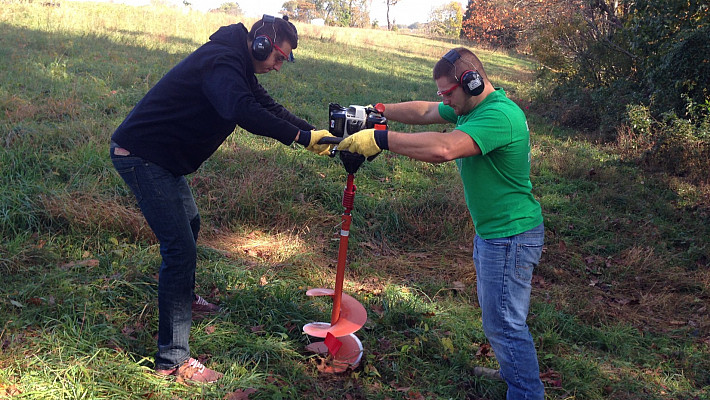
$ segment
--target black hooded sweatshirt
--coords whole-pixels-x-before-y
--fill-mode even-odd
[[[315,128],[307,122],[297,117],[272,99],[256,78],[247,42],[247,29],[240,23],[222,27],[210,37],[210,41],[200,47],[174,67],[141,99],[113,134],[112,140],[135,155],[165,168],[177,176],[192,173],[208,158],[212,155],[226,138],[233,132],[237,125],[254,134],[270,137],[288,145],[292,143],[299,130],[311,131]]]

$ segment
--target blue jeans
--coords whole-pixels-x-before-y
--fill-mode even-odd
[[[192,312],[191,307],[194,296],[196,261],[196,242],[200,225],[200,217],[192,194],[184,176],[175,176],[168,170],[133,155],[125,156],[116,155],[112,145],[111,156],[115,168],[134,194],[144,216],[160,243],[160,251],[162,258],[159,274],[158,295],[159,318],[158,347],[155,359],[155,369],[171,369],[182,364],[190,357],[189,340]]]
[[[484,239],[475,234],[473,257],[477,275],[478,299],[481,307],[484,332],[489,341],[499,363],[501,375],[508,385],[507,400],[531,399],[540,400],[544,399],[544,387],[539,376],[539,367],[533,340],[526,323],[529,308],[533,270],[540,260],[544,239],[544,225],[540,225],[528,231],[511,237],[492,239]]]

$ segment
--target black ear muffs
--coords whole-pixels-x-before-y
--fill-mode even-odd
[[[251,47],[251,51],[254,58],[259,61],[263,61],[267,59],[273,50],[273,41],[269,36],[265,35],[259,35],[254,38]],[[262,21],[262,25],[257,29],[257,33],[265,24],[269,23],[274,24],[275,20],[275,17],[268,15],[264,14]],[[275,27],[274,30],[275,33]]]
[[[460,77],[454,76],[456,80],[463,89],[465,93],[471,96],[477,96],[481,94],[485,87],[482,77],[478,71],[474,70],[465,70]],[[452,49],[443,56],[442,58],[453,65],[462,56],[454,49]]]
[[[255,59],[259,61],[263,61],[267,59],[272,52],[273,48],[273,44],[271,40],[268,36],[264,35],[259,35],[253,40],[251,48],[252,54]]]
[[[473,70],[467,70],[462,74],[460,78],[459,83],[463,88],[464,92],[472,96],[478,96],[483,92],[484,88],[484,84],[483,80],[481,76],[477,71]]]

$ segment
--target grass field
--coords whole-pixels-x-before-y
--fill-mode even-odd
[[[158,246],[129,193],[108,159],[108,138],[136,102],[172,66],[208,39],[219,26],[236,22],[228,16],[158,8],[67,2],[53,8],[39,3],[0,0],[0,273],[0,399],[504,399],[506,384],[472,374],[474,366],[497,367],[482,331],[471,258],[473,230],[454,163],[432,165],[385,153],[356,173],[357,190],[345,290],[368,308],[369,322],[357,333],[365,347],[362,363],[356,370],[334,376],[318,372],[318,358],[304,350],[310,339],[300,331],[305,323],[329,320],[331,302],[304,295],[309,287],[333,287],[345,170],[335,158],[317,157],[297,146],[287,147],[238,129],[190,180],[203,220],[198,257],[198,293],[224,306],[224,313],[194,323],[191,338],[193,356],[227,375],[219,384],[200,388],[150,375],[156,346]],[[706,188],[693,186],[676,177],[647,172],[613,143],[599,143],[528,113],[533,143],[533,184],[545,216],[547,246],[536,272],[529,324],[536,344],[548,399],[710,399],[710,239],[710,203]],[[430,68],[453,44],[394,32],[299,25],[300,40],[295,63],[258,78],[276,100],[322,129],[326,126],[328,103],[361,104],[437,98]],[[523,57],[476,49],[492,80],[526,109],[539,86],[534,80],[534,64]],[[398,130],[422,129],[392,124]]]

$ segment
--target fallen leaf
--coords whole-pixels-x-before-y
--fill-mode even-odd
[[[384,314],[384,309],[382,305],[376,304],[370,307],[371,311],[378,315],[380,317],[382,317]]]
[[[41,305],[42,303],[42,299],[36,297],[32,297],[27,300],[29,304],[36,305]]]
[[[560,240],[558,244],[559,251],[564,253],[565,252],[567,251],[567,246],[565,242],[566,241]]]
[[[445,337],[441,339],[441,341],[442,345],[449,354],[453,354],[454,352],[454,347],[453,342],[450,338],[446,337]]]
[[[60,267],[64,269],[68,269],[76,266],[80,266],[89,267],[91,268],[99,266],[99,260],[95,259],[84,259],[86,260],[76,261],[72,261],[64,264],[60,266]]]
[[[290,322],[286,322],[284,325],[284,326],[290,334],[291,333],[296,330],[300,329],[300,326],[297,325]]]
[[[480,346],[478,350],[477,349],[476,357],[490,357],[493,353],[492,349],[490,345],[490,344],[485,343],[481,345]]]
[[[458,281],[454,281],[452,285],[452,289],[456,291],[461,292],[465,291],[466,287],[466,285],[462,282]]]
[[[315,360],[318,372],[325,373],[331,374],[340,373],[347,371],[350,367],[349,364],[335,360],[330,356],[326,358],[318,356],[313,360]]]
[[[239,389],[233,392],[226,395],[225,394],[224,400],[248,400],[250,395],[254,393],[256,393],[257,390],[253,388],[249,388],[245,389]]]
[[[557,387],[562,387],[561,377],[560,373],[549,368],[546,372],[540,374],[540,380],[550,386]]]
[[[128,326],[124,326],[121,331],[122,334],[127,338],[133,340],[137,340],[137,337],[133,335],[135,332],[136,331],[134,327]]]
[[[322,354],[324,355],[328,353],[328,349],[324,342],[320,341],[321,342],[314,342],[309,344],[305,347],[307,351],[309,351],[318,354]]]
[[[404,397],[408,400],[425,400],[425,398],[420,392],[416,391],[410,391],[406,393],[406,397]]]
[[[531,282],[534,287],[541,288],[545,288],[547,285],[543,277],[538,275],[533,275],[532,280]]]
[[[7,386],[0,384],[0,398],[8,398],[12,396],[20,395],[22,392],[14,385]]]

